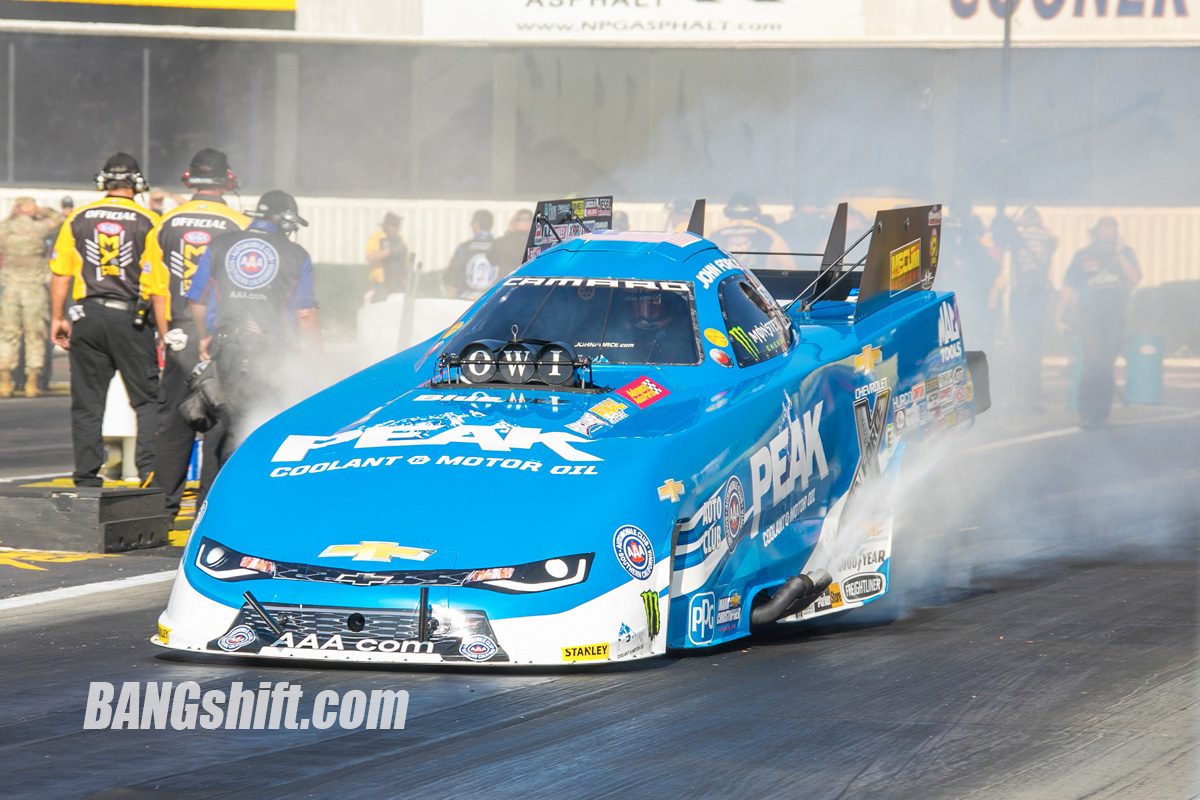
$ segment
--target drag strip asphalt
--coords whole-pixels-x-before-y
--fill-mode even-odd
[[[882,601],[819,625],[777,627],[740,644],[681,657],[587,668],[491,670],[312,666],[224,657],[202,659],[158,649],[149,643],[170,584],[153,583],[0,611],[0,758],[4,797],[513,797],[564,797],[1047,798],[1184,798],[1195,793],[1198,551],[1200,547],[1200,418],[1181,416],[1151,424],[1120,424],[1106,430],[1022,441],[984,452],[961,451],[933,472],[918,473],[903,485],[890,595]],[[411,700],[404,730],[82,730],[89,681],[185,681],[228,691],[232,682],[293,681],[309,696],[324,689],[406,689]],[[1015,438],[980,425],[978,443]],[[121,556],[152,561],[161,572],[164,556]],[[1041,430],[1067,427],[1049,419]]]

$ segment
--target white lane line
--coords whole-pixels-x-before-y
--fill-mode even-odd
[[[1025,443],[1060,437],[1080,432],[1080,428],[1075,426],[1038,433],[974,446],[966,449],[967,453],[981,453]]]
[[[3,599],[0,599],[0,611],[89,595],[99,593],[170,581],[175,577],[176,569],[114,580],[63,588]]]
[[[14,477],[0,478],[0,483],[20,481],[25,481],[42,480],[69,477],[70,473],[65,473],[59,472],[59,473],[19,476]]]
[[[1016,445],[1060,437],[1082,432],[1080,426],[1071,426],[1034,434],[977,445],[966,449],[967,453],[981,453]],[[1125,426],[1132,425],[1153,424],[1191,418],[1200,416],[1200,408],[1173,413],[1169,413],[1144,419],[1130,419],[1111,421],[1111,425],[1120,425]]]

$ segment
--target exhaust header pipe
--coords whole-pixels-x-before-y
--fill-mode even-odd
[[[753,609],[751,613],[751,627],[758,626],[774,622],[784,617],[801,611],[817,599],[832,583],[832,577],[827,571],[819,569],[814,571],[813,575],[801,574],[788,579],[782,587],[763,604]]]

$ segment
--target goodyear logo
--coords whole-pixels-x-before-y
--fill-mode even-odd
[[[910,287],[919,282],[920,256],[921,243],[918,239],[891,252],[890,291],[899,291]]]
[[[609,643],[600,643],[595,644],[562,648],[562,661],[567,662],[592,661],[605,660],[609,658]]]

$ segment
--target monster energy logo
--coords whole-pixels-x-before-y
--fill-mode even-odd
[[[651,638],[657,635],[660,629],[661,620],[660,619],[659,598],[658,593],[652,590],[648,590],[640,594],[643,601],[647,618],[648,630]]]
[[[756,346],[741,326],[731,328],[730,335],[754,358],[759,358],[759,352]]]

